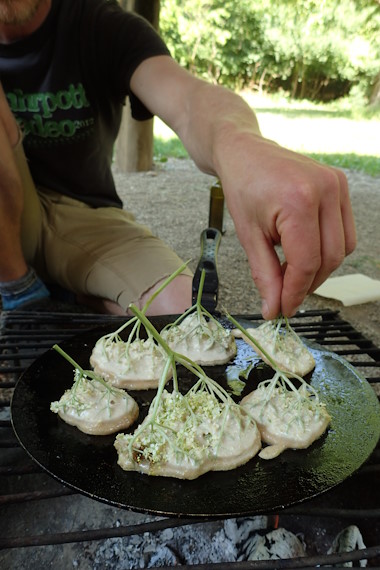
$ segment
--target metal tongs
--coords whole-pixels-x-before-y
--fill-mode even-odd
[[[201,232],[201,256],[199,261],[193,278],[192,291],[192,301],[194,305],[196,303],[201,274],[204,269],[205,273],[205,279],[202,294],[201,303],[204,308],[211,313],[215,313],[217,307],[219,282],[217,267],[217,255],[222,235],[223,229],[224,199],[223,191],[219,181],[210,188],[209,227]]]

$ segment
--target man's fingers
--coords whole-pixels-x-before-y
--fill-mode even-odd
[[[320,212],[321,257],[321,266],[314,279],[307,293],[315,291],[344,260],[346,253],[346,247],[345,232],[341,207],[341,202],[340,195],[335,196],[332,191],[325,202],[321,205]]]
[[[273,319],[277,317],[281,310],[281,296],[283,276],[280,262],[272,243],[270,243],[260,231],[252,232],[251,236],[252,242],[249,244],[244,244],[247,254],[253,279],[259,291],[262,301],[262,314],[265,319]]]
[[[315,278],[321,266],[321,242],[319,213],[320,203],[320,196],[311,185],[300,180],[288,181],[287,187],[283,191],[286,201],[282,195],[282,207],[278,209],[278,215],[276,219],[276,231],[281,243],[286,262],[283,273],[283,285],[281,295],[281,312],[286,316],[292,316],[303,301]]]
[[[351,208],[349,203],[347,182],[344,174],[337,171],[330,170],[329,174],[330,178],[325,179],[325,187],[322,192],[318,207],[311,207],[305,216],[305,205],[300,205],[304,213],[303,218],[297,221],[297,211],[290,217],[288,225],[284,225],[281,237],[287,264],[284,274],[284,280],[281,301],[281,311],[288,316],[294,313],[307,294],[313,292],[342,262],[345,256],[353,250],[356,243],[355,228]]]
[[[312,285],[321,265],[321,259],[320,238],[318,222],[318,218],[308,218],[307,223],[299,222],[297,226],[293,225],[293,231],[288,234],[282,236],[282,245],[286,260],[283,276],[283,286],[281,296],[281,312],[286,316],[292,316],[302,303]]]
[[[344,231],[345,247],[345,255],[347,256],[355,250],[357,241],[355,222],[350,199],[349,194],[348,181],[343,171],[337,170],[337,174],[339,178],[342,190],[340,195],[342,218]]]
[[[324,199],[321,203],[320,210],[321,250],[321,266],[308,292],[309,294],[316,290],[344,260],[345,256],[349,254],[355,249],[356,243],[356,232],[354,219],[351,204],[349,197],[348,184],[344,173],[338,170],[332,171],[336,177],[338,184],[336,185],[331,184],[328,192],[324,195]]]

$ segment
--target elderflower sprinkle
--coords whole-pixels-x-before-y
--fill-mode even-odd
[[[170,393],[163,391],[155,419],[151,423],[148,415],[144,428],[137,430],[137,434],[121,434],[115,439],[123,446],[124,451],[127,447],[135,462],[145,460],[152,464],[157,463],[162,463],[184,459],[192,463],[199,463],[207,457],[216,455],[223,436],[223,427],[228,416],[229,421],[234,421],[240,431],[252,421],[242,410],[239,406],[228,401],[224,402],[219,401],[215,395],[203,390],[201,391],[189,391],[185,396],[177,392]]]
[[[209,350],[216,344],[221,346],[226,349],[230,347],[231,341],[231,333],[214,320],[206,320],[205,316],[195,313],[189,315],[178,324],[173,324],[166,330],[162,334],[165,339],[171,345],[177,346],[183,343],[187,345],[194,344],[198,349]]]
[[[70,413],[74,413],[79,416],[86,414],[90,412],[111,417],[112,409],[116,402],[121,403],[123,400],[127,409],[128,405],[129,397],[127,393],[122,390],[109,386],[105,382],[101,382],[97,379],[90,379],[76,368],[74,375],[74,382],[73,386],[65,391],[60,400],[52,402],[50,406],[51,411],[55,413],[63,412],[65,414]]]

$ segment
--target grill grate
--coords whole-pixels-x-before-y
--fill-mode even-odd
[[[51,479],[34,464],[20,447],[12,431],[9,408],[13,389],[21,372],[34,360],[54,344],[95,326],[115,322],[115,327],[123,322],[124,318],[80,313],[3,312],[0,321],[0,471],[2,492],[0,498],[0,503],[10,525],[17,519],[17,528],[31,505],[40,505],[47,520],[45,528],[37,534],[30,529],[15,532],[7,531],[0,540],[0,547],[4,552],[29,547],[44,547],[104,540],[114,538],[155,533],[163,529],[205,523],[194,519],[160,519],[134,524],[95,528],[91,525],[64,532],[51,532],[55,527],[48,518],[66,507],[64,502],[71,498],[80,501],[80,496]],[[305,504],[287,509],[280,515],[280,521],[283,526],[298,533],[315,525],[315,520],[322,518],[326,529],[339,520],[347,524],[360,524],[367,548],[343,554],[325,555],[313,555],[306,558],[275,561],[224,563],[190,566],[194,570],[209,570],[211,566],[218,569],[273,568],[300,568],[351,562],[357,565],[359,560],[367,559],[369,566],[380,565],[380,488],[378,484],[380,472],[380,449],[379,445],[366,464],[349,480],[323,496],[309,501]],[[343,356],[364,375],[379,396],[380,376],[380,349],[340,317],[338,312],[328,311],[307,311],[298,314],[291,321],[293,328],[304,337],[313,340]],[[259,321],[260,315],[237,315],[237,317]],[[53,499],[55,507],[50,511],[49,504]]]

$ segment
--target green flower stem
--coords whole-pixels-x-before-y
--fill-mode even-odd
[[[188,261],[183,263],[179,268],[168,277],[152,295],[148,300],[144,306],[142,310],[142,313],[146,314],[146,311],[151,304],[154,300],[161,292],[164,288],[165,289],[170,282],[181,273],[184,271],[184,270],[188,265],[190,261],[189,259]]]
[[[201,307],[201,302],[204,284],[206,271],[203,269],[201,273],[199,285],[198,290],[196,303],[197,307]]]
[[[257,347],[268,360],[271,366],[274,370],[284,374],[287,374],[283,370],[278,367],[276,363],[273,359],[258,342],[258,341],[254,339],[242,325],[228,313],[226,313],[227,318],[231,321],[234,326],[240,330],[243,334],[245,336]]]
[[[152,411],[151,417],[148,422],[144,425],[140,425],[135,432],[132,437],[128,447],[130,456],[133,457],[133,446],[140,434],[150,427],[152,430],[154,425],[156,425],[156,427],[160,427],[155,422],[158,411],[161,401],[162,394],[165,388],[167,375],[171,365],[175,369],[175,363],[170,355],[167,360],[165,367],[161,376],[156,395],[154,399],[154,403]],[[173,389],[178,392],[178,384],[176,388]],[[166,438],[164,430],[161,431],[164,433]],[[168,443],[171,442],[167,439]],[[139,452],[138,448],[136,451]]]
[[[80,374],[79,381],[84,377],[87,377],[98,382],[102,385],[111,393],[117,393],[117,389],[114,388],[107,383],[104,379],[97,375],[91,370],[85,370],[66,353],[59,345],[55,344],[52,348],[58,352],[62,356],[74,367],[74,369],[78,370]]]
[[[273,359],[252,336],[248,332],[239,322],[226,312],[227,318],[258,348],[267,359],[275,372],[274,377],[269,381],[269,385],[272,381],[275,385],[279,379],[292,390],[298,394],[300,393],[291,381],[289,377],[296,379],[310,391],[317,401],[319,400],[317,392],[313,389],[311,385],[306,382],[303,378],[296,374],[285,371],[280,368]],[[285,317],[285,324],[290,327],[290,325]],[[279,329],[276,327],[276,334]]]
[[[176,361],[180,364],[187,368],[190,372],[196,376],[210,388],[211,392],[216,393],[222,401],[230,400],[233,401],[231,397],[218,382],[207,376],[202,368],[196,363],[190,359],[186,356],[178,353],[174,353]],[[195,387],[193,386],[191,390]]]
[[[185,367],[196,376],[204,381],[210,387],[211,391],[217,394],[221,400],[230,400],[230,397],[226,391],[216,382],[207,376],[199,365],[184,355],[174,352],[143,313],[134,305],[130,305],[130,309],[142,322],[145,328],[150,331],[157,343],[161,345],[172,361],[173,372],[175,369],[175,363],[177,362]],[[178,391],[178,384],[176,374],[173,373],[173,381],[174,389]],[[162,379],[160,381],[161,384]]]
[[[163,338],[161,336],[157,330],[152,323],[148,319],[145,315],[144,312],[139,310],[134,304],[129,304],[129,308],[134,315],[141,321],[147,331],[150,332],[153,337],[169,356],[172,356],[174,353]]]
[[[104,339],[109,339],[113,340],[119,337],[119,335],[125,328],[129,326],[134,322],[135,322],[127,341],[126,345],[130,344],[134,335],[139,336],[139,330],[141,325],[141,321],[134,315],[133,317],[129,319],[115,331],[102,337]],[[145,314],[148,308],[154,300],[169,283],[182,272],[187,266],[190,260],[181,265],[175,272],[168,277],[152,295],[148,300],[144,306],[141,312]]]
[[[176,391],[178,391],[178,383],[177,376],[175,370],[175,354],[161,336],[153,325],[147,318],[143,312],[138,309],[135,305],[131,304],[129,307],[133,314],[141,321],[145,328],[147,332],[151,334],[156,341],[164,350],[168,356],[168,359],[170,359],[173,371],[173,386]],[[161,384],[165,385],[166,381],[165,370],[161,377],[159,387]],[[166,371],[166,365],[165,368]]]
[[[279,317],[276,321],[275,332],[274,330],[275,340],[275,344],[277,344],[278,340],[278,335],[279,337],[281,327],[282,325],[282,321],[283,321],[282,317]]]
[[[171,366],[176,365],[173,361],[172,357],[168,357],[160,380],[155,398],[154,406],[152,412],[152,421],[155,420],[164,388],[165,388],[167,375]],[[173,389],[178,393],[178,386]]]
[[[59,345],[55,344],[52,348],[55,350],[69,362],[76,369],[83,375],[85,375],[85,373],[84,369],[80,367],[80,365],[75,362]]]
[[[208,317],[212,321],[217,324],[218,327],[222,329],[223,328],[219,321],[204,308],[201,303],[202,296],[206,273],[207,272],[203,269],[201,273],[197,296],[196,302],[176,319],[173,323],[170,323],[164,327],[163,331],[173,327],[174,327],[183,322],[188,315],[196,311],[198,318],[198,324],[190,331],[184,336],[180,338],[182,340],[193,333],[196,328],[201,327],[212,339],[212,334],[201,322],[202,316]]]
[[[114,333],[108,334],[103,338],[108,338],[106,337],[113,338],[119,336],[119,335],[126,327],[130,325],[135,321],[136,321],[135,326],[134,324],[133,331],[138,323],[138,321],[136,317],[133,317],[128,320],[115,331],[113,332]]]

